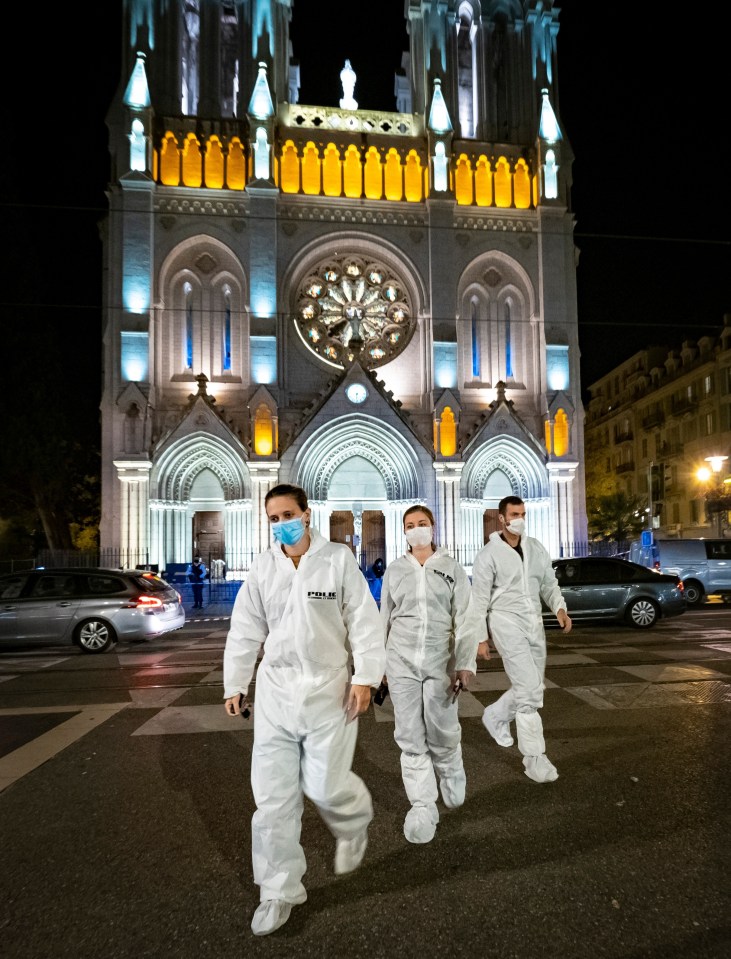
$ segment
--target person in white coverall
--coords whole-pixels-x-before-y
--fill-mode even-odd
[[[514,745],[509,725],[515,719],[518,747],[522,755],[525,774],[534,781],[541,783],[557,780],[558,772],[546,755],[542,721],[538,710],[542,708],[546,657],[546,640],[542,617],[541,598],[556,617],[564,632],[569,632],[572,624],[547,551],[539,541],[525,535],[525,504],[518,496],[507,496],[500,501],[498,509],[500,530],[491,534],[487,543],[474,559],[472,579],[473,600],[476,615],[484,622],[486,616],[490,635],[500,655],[511,686],[499,699],[484,710],[482,722],[498,744],[505,747]],[[489,658],[488,644],[486,639],[479,646],[478,655]]]
[[[304,795],[313,802],[336,840],[335,872],[342,875],[358,868],[364,856],[373,809],[369,789],[351,769],[357,736],[357,716],[369,709],[372,687],[378,687],[385,669],[385,645],[378,609],[352,553],[346,545],[331,543],[310,527],[310,513],[305,492],[299,487],[279,484],[266,494],[265,505],[275,542],[269,550],[257,556],[235,601],[224,653],[224,691],[226,712],[233,717],[243,710],[262,642],[265,650],[256,675],[251,781],[256,808],[252,821],[252,856],[254,880],[260,887],[260,903],[251,922],[256,935],[269,934],[286,922],[293,906],[307,899],[302,880],[307,865],[300,840]]]
[[[404,822],[404,836],[412,843],[428,843],[434,836],[439,821],[437,775],[444,805],[452,809],[464,804],[466,780],[463,764],[457,698],[458,690],[467,688],[476,671],[476,655],[480,635],[471,611],[469,579],[461,565],[443,549],[433,545],[434,514],[424,506],[407,508],[403,520],[409,551],[386,568],[381,593],[381,613],[386,635],[386,678],[394,709],[395,727],[394,737],[401,750],[402,778],[411,807]]]

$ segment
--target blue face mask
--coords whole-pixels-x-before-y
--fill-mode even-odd
[[[305,533],[306,529],[303,517],[296,517],[296,518],[271,524],[272,533],[275,539],[283,545],[288,546],[294,546],[301,540]]]

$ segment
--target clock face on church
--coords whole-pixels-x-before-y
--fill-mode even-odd
[[[402,281],[388,267],[354,256],[330,257],[321,262],[299,287],[294,321],[301,339],[309,350],[329,365],[341,368],[356,360],[366,369],[373,369],[385,364],[402,352],[410,340],[415,326],[408,294]]]

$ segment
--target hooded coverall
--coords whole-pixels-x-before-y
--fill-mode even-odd
[[[379,686],[385,667],[385,645],[377,606],[349,547],[332,543],[310,528],[311,544],[296,568],[277,543],[256,558],[234,604],[224,655],[224,698],[247,693],[262,642],[265,650],[257,672],[251,779],[256,808],[252,821],[252,855],[254,880],[260,887],[260,900],[280,899],[297,905],[308,898],[301,880],[307,867],[300,839],[304,795],[314,803],[335,838],[351,839],[364,832],[373,817],[372,799],[363,781],[351,770],[357,735],[357,721],[346,723],[345,706],[349,685]],[[351,650],[354,669],[352,679],[349,656]]]
[[[490,632],[512,686],[490,708],[496,720],[509,723],[515,718],[518,746],[523,756],[542,756],[545,752],[542,722],[538,711],[543,705],[544,678],[546,658],[546,640],[542,617],[541,598],[554,614],[567,607],[560,590],[547,550],[537,539],[522,535],[520,541],[523,557],[501,537],[500,532],[494,532],[474,559],[472,585],[475,614],[483,623],[486,618]]]
[[[455,787],[463,799],[465,779],[457,701],[453,703],[451,671],[467,670],[476,673],[476,656],[479,639],[477,624],[472,615],[470,582],[462,566],[442,548],[438,548],[422,566],[409,552],[393,562],[386,568],[381,595],[381,614],[386,634],[386,672],[389,692],[394,706],[395,728],[394,737],[401,750],[401,766],[404,785],[410,804],[429,806],[438,822],[436,769],[445,799],[445,786],[452,796]]]

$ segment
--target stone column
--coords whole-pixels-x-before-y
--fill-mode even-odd
[[[253,553],[263,552],[269,547],[271,540],[265,506],[265,496],[279,481],[279,470],[281,465],[279,461],[249,461],[248,467],[252,483],[252,503],[251,540]]]
[[[573,555],[575,545],[574,504],[576,471],[579,465],[577,461],[565,461],[550,461],[546,464],[549,475],[551,506],[554,521],[548,524],[548,535],[551,541],[544,541],[544,545],[548,548],[552,558],[558,558],[564,555]]]
[[[247,500],[237,500],[226,503],[224,515],[225,561],[229,572],[235,579],[242,578],[250,567],[254,552],[252,544],[252,503]]]
[[[461,554],[458,558],[467,569],[471,568],[476,554],[484,545],[484,527],[483,518],[485,507],[483,500],[471,499],[460,499],[460,510],[462,518],[462,545]]]
[[[439,525],[439,539],[442,545],[454,554],[456,549],[460,542],[459,528],[460,512],[460,490],[461,474],[464,467],[463,462],[447,461],[438,461],[433,464],[436,475],[437,491],[437,521]]]
[[[149,561],[148,519],[149,474],[153,464],[149,461],[135,461],[115,460],[114,464],[121,487],[120,546],[120,565],[132,566]]]
[[[311,523],[312,527],[322,534],[326,539],[330,539],[330,516],[332,511],[326,501],[322,501],[308,500],[311,511]]]

